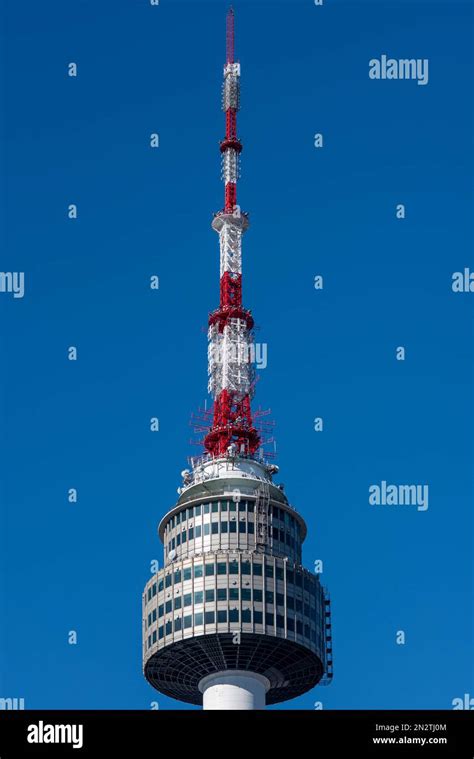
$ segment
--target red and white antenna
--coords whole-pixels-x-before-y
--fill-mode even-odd
[[[209,379],[208,388],[214,399],[213,423],[204,440],[205,449],[214,456],[226,455],[231,450],[238,454],[254,455],[260,445],[260,436],[253,422],[250,403],[253,394],[255,379],[253,361],[254,357],[253,330],[254,322],[250,311],[242,306],[242,281],[241,248],[242,236],[249,224],[247,214],[242,213],[237,203],[237,182],[240,175],[240,154],[243,146],[237,135],[237,114],[240,103],[240,64],[234,61],[234,13],[232,7],[228,12],[226,22],[226,60],[222,93],[222,106],[225,113],[226,129],[225,138],[220,144],[222,159],[222,177],[225,186],[223,210],[215,214],[212,225],[219,235],[220,243],[220,306],[209,315],[208,375]]]

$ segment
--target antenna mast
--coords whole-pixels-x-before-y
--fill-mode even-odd
[[[237,115],[240,105],[240,64],[234,61],[234,13],[232,8],[227,12],[226,25],[226,60],[222,93],[222,108],[225,113],[225,138],[220,143],[222,162],[222,178],[224,182],[224,208],[214,215],[212,225],[219,235],[220,245],[220,306],[209,315],[208,373],[209,377],[208,389],[214,400],[213,424],[204,441],[205,449],[214,456],[220,456],[228,453],[229,447],[239,455],[254,455],[260,444],[259,434],[253,422],[250,402],[254,392],[255,374],[252,362],[254,353],[253,336],[254,322],[250,311],[242,306],[242,260],[241,248],[242,236],[249,224],[247,214],[243,213],[237,203],[237,181],[240,175],[240,154],[243,146],[237,135]]]

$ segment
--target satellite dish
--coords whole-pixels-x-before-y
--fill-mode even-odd
[[[168,557],[172,562],[176,556],[176,551],[177,550],[173,549],[168,553]]]

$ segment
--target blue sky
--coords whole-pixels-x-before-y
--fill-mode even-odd
[[[451,273],[474,266],[472,213],[473,127],[472,7],[468,3],[408,2],[245,2],[236,0],[237,55],[242,65],[242,106],[238,127],[244,145],[240,201],[252,224],[244,240],[244,300],[258,323],[257,340],[268,344],[268,367],[260,372],[256,403],[273,410],[281,476],[290,500],[310,527],[303,554],[307,568],[322,557],[333,610],[335,681],[285,705],[309,710],[319,700],[329,709],[450,708],[453,699],[473,690],[472,619],[473,295],[451,292]],[[210,227],[211,214],[222,206],[218,145],[224,128],[220,105],[226,2],[163,2],[152,8],[146,0],[7,1],[1,21],[2,122],[1,270],[25,272],[25,298],[0,294],[1,616],[0,697],[24,697],[27,708],[147,708],[156,699],[163,710],[182,706],[154,692],[141,675],[141,595],[152,559],[163,557],[155,526],[173,503],[190,447],[189,416],[206,398],[206,317],[218,300],[218,239]],[[395,58],[429,58],[429,83],[369,80],[368,61],[385,53]],[[368,506],[368,486],[381,482],[429,484],[429,508]],[[66,218],[69,203],[78,203],[78,220]],[[315,292],[312,282],[318,273],[324,276],[324,290]],[[78,346],[78,362],[66,360],[69,345]],[[77,79],[65,76],[70,61],[78,63]],[[147,286],[153,273],[161,277],[158,293]],[[315,132],[324,133],[324,149],[312,146]],[[151,416],[160,418],[160,433],[148,431]],[[78,504],[67,503],[67,490],[78,488]],[[396,204],[406,204],[406,219],[395,219]],[[151,132],[160,134],[160,148],[148,147]],[[406,347],[406,361],[395,361],[396,346]],[[324,432],[312,430],[315,416],[324,418]],[[78,645],[67,645],[68,630],[77,630]],[[396,645],[396,631],[405,630],[406,644]]]

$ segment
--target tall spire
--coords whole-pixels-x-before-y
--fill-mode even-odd
[[[226,19],[226,63],[234,63],[234,12],[232,7],[229,8]]]
[[[237,453],[253,456],[260,444],[260,438],[253,423],[250,402],[254,392],[253,341],[253,319],[251,313],[242,307],[242,276],[241,247],[242,235],[248,226],[248,214],[242,213],[237,203],[237,182],[240,175],[240,154],[243,146],[237,135],[237,115],[240,105],[240,64],[234,60],[234,13],[231,7],[226,17],[226,60],[222,93],[222,107],[225,113],[225,137],[220,144],[222,160],[222,178],[224,182],[224,209],[215,214],[212,226],[219,233],[220,245],[220,306],[209,316],[209,340],[208,357],[209,391],[214,397],[213,425],[204,442],[207,451],[218,456],[227,453],[229,446],[234,446]]]

